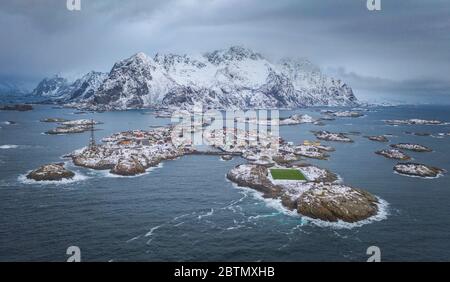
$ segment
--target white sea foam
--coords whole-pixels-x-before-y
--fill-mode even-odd
[[[198,218],[200,220],[205,217],[208,217],[213,215],[214,214],[214,210],[212,207],[211,210],[209,212],[199,215]]]
[[[126,243],[129,243],[139,239],[141,236],[140,235],[135,237],[134,237],[126,241]]]
[[[73,178],[69,179],[65,179],[58,181],[37,181],[32,179],[28,179],[26,176],[32,171],[30,171],[25,174],[23,174],[18,177],[18,181],[24,184],[31,185],[29,184],[46,185],[62,185],[69,184],[89,179],[89,177],[74,171],[75,175]]]
[[[151,237],[157,229],[158,229],[163,225],[160,225],[156,226],[150,229],[150,231],[145,234],[145,237]]]
[[[2,145],[1,144],[0,149],[6,149],[4,150],[9,149],[14,149],[19,148],[19,145]]]
[[[126,176],[114,174],[109,171],[111,170],[94,170],[94,174],[98,175],[102,177],[115,178],[135,178],[144,176],[150,174],[150,172],[163,167],[163,163],[159,163],[157,166],[146,169],[145,173],[130,176]]]

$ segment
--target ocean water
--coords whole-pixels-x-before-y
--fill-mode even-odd
[[[381,216],[358,225],[332,224],[309,220],[283,210],[277,201],[263,199],[259,194],[249,189],[239,188],[226,180],[225,175],[230,169],[245,160],[235,158],[229,162],[220,161],[217,156],[186,156],[176,160],[164,162],[144,175],[136,177],[113,177],[109,173],[92,171],[67,165],[78,174],[74,181],[57,184],[39,184],[24,180],[24,174],[42,164],[67,161],[61,156],[87,144],[90,133],[56,136],[41,134],[56,125],[38,122],[44,117],[93,118],[102,122],[95,134],[98,139],[118,131],[132,129],[147,129],[151,126],[169,124],[169,119],[158,119],[141,111],[76,114],[70,109],[56,109],[49,106],[38,106],[31,112],[0,112],[0,261],[63,261],[67,260],[66,249],[70,246],[79,246],[83,261],[355,261],[367,261],[366,249],[370,246],[378,246],[381,250],[381,259],[385,261],[444,261],[450,259],[450,181],[448,174],[436,179],[424,179],[405,177],[393,173],[392,168],[396,161],[373,154],[388,145],[367,140],[364,135],[392,134],[391,143],[404,142],[415,142],[434,148],[433,153],[409,153],[416,161],[450,170],[450,137],[439,138],[408,135],[404,131],[439,133],[450,132],[450,126],[390,126],[383,124],[385,119],[423,118],[450,121],[450,108],[438,106],[412,106],[372,108],[362,118],[340,118],[334,121],[326,121],[326,126],[304,125],[282,127],[280,131],[284,140],[296,142],[314,138],[310,130],[326,130],[340,132],[358,131],[363,134],[351,136],[356,142],[351,144],[324,142],[336,147],[329,160],[306,160],[338,173],[346,184],[369,191],[387,203]],[[294,113],[307,113],[318,118],[320,109],[311,109],[281,112],[282,117]],[[15,120],[14,126],[3,122]]]

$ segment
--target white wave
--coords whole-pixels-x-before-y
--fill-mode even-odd
[[[378,209],[378,213],[375,215],[364,220],[359,221],[354,223],[350,223],[342,221],[334,222],[322,221],[324,220],[310,218],[306,216],[301,215],[295,210],[290,210],[282,205],[281,199],[265,198],[262,193],[251,188],[238,186],[237,184],[233,183],[233,186],[238,189],[245,191],[251,195],[255,198],[264,202],[266,206],[272,208],[276,210],[280,213],[289,216],[298,218],[302,220],[302,224],[310,223],[320,227],[324,227],[336,229],[350,229],[386,219],[388,215],[388,208],[389,204],[381,198],[377,198],[380,203],[377,203]]]
[[[140,235],[135,237],[134,237],[126,241],[126,243],[129,243],[134,241],[140,238],[141,236]]]
[[[160,162],[157,166],[146,169],[145,173],[130,176],[126,176],[114,174],[109,171],[111,170],[92,170],[93,174],[98,175],[102,177],[115,178],[135,178],[144,176],[150,174],[150,172],[163,167],[163,164],[161,163]]]
[[[237,184],[233,183],[232,183],[235,188],[245,192],[255,198],[255,199],[263,201],[266,205],[267,206],[272,208],[283,214],[291,216],[300,217],[298,213],[296,211],[292,211],[283,206],[280,199],[267,198],[263,197],[263,193],[260,192],[256,190],[246,187],[238,186]]]
[[[37,181],[32,179],[28,179],[26,176],[32,171],[30,171],[25,174],[23,174],[18,177],[18,181],[24,184],[31,185],[29,184],[46,185],[62,185],[69,184],[89,179],[89,177],[76,172],[74,177],[70,179],[65,179],[58,181]]]
[[[156,226],[150,229],[150,231],[145,234],[145,237],[151,237],[154,233],[155,231],[161,227],[161,225],[157,225],[159,226]]]
[[[174,217],[172,220],[173,221],[177,221],[177,220],[193,214],[195,214],[195,212],[191,213],[183,214],[182,215]]]
[[[0,149],[6,149],[4,150],[9,149],[14,149],[19,148],[19,145],[2,145],[1,144]]]
[[[247,226],[244,225],[238,225],[234,226],[231,226],[225,229],[228,230],[233,230],[243,228]]]
[[[198,218],[200,220],[205,217],[208,217],[213,215],[214,214],[214,210],[212,207],[211,210],[208,212],[204,214],[199,215]]]
[[[1,123],[4,123],[2,124],[9,125],[16,125],[16,123],[9,121],[5,121]]]

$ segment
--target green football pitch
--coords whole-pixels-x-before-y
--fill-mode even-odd
[[[273,179],[278,180],[307,180],[305,176],[298,170],[294,169],[270,169],[271,174]]]

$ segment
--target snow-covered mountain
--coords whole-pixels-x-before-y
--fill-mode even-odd
[[[54,76],[49,78],[44,78],[37,86],[34,90],[33,89],[32,95],[37,96],[43,98],[57,98],[61,96],[63,91],[67,88],[69,84],[67,80],[64,78],[57,75]]]
[[[50,101],[63,103],[68,102],[73,102],[84,101],[92,97],[102,83],[106,78],[108,74],[92,71],[71,83],[66,79],[56,75],[50,78],[46,78],[39,83],[32,93],[35,97],[46,98]]]
[[[328,77],[321,73],[320,69],[305,59],[284,59],[276,63],[271,62],[258,53],[242,47],[232,47],[228,49],[216,51],[197,56],[169,54],[165,55],[157,54],[152,58],[143,53],[138,53],[127,59],[118,62],[114,65],[109,74],[91,73],[70,85],[59,77],[41,82],[35,90],[36,94],[46,96],[74,106],[97,109],[123,109],[147,107],[186,107],[198,102],[209,108],[295,108],[305,106],[327,105],[332,106],[357,104],[357,100],[350,87],[340,80]]]

